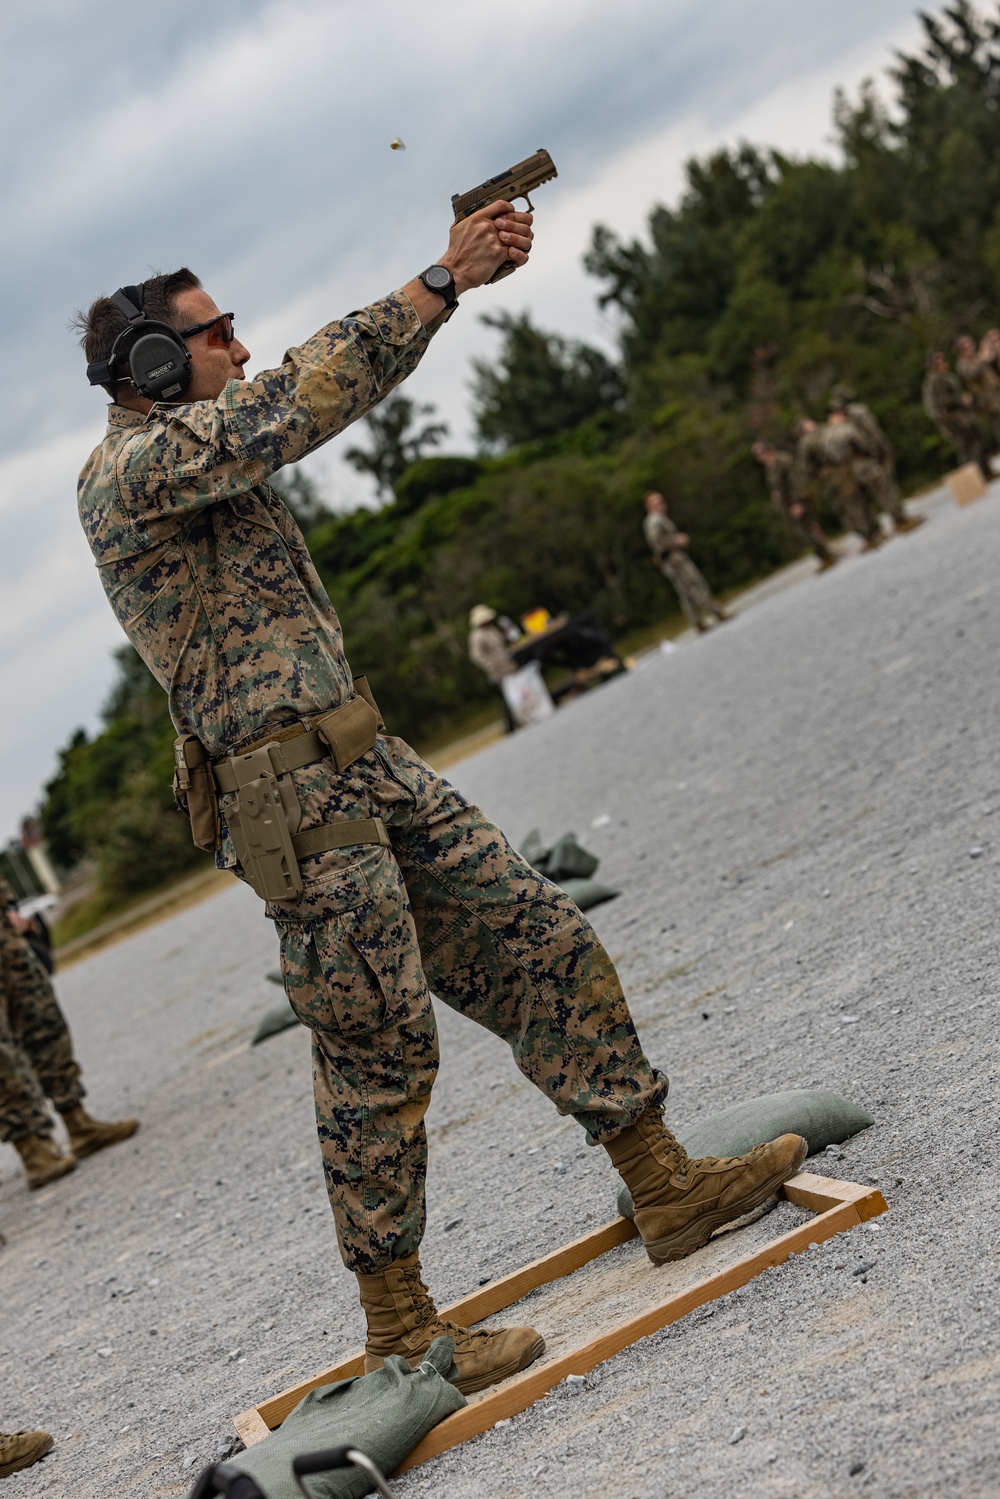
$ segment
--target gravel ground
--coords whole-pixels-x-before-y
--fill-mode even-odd
[[[992,496],[966,511],[940,507],[921,531],[768,597],[710,636],[658,657],[538,726],[457,766],[451,776],[515,837],[575,829],[624,893],[593,916],[622,974],[649,1054],[672,1076],[669,1119],[680,1130],[739,1098],[810,1084],[844,1090],[875,1113],[877,1126],[812,1169],[880,1186],[891,1206],[883,1218],[819,1247],[607,1362],[581,1387],[565,1387],[510,1422],[399,1481],[400,1496],[683,1496],[996,1495],[1000,1486],[1000,1332],[993,942],[1000,850],[996,643],[1000,616],[1000,492]],[[313,1137],[306,1034],[294,1030],[250,1051],[249,1033],[276,991],[263,980],[277,946],[252,894],[237,886],[72,968],[58,982],[98,1112],[139,1111],[141,1134],[37,1195],[25,1192],[12,1151],[0,1152],[2,1425],[52,1429],[53,1455],[5,1484],[11,1499],[53,1491],[79,1499],[177,1494],[231,1438],[231,1415],[356,1347],[361,1323],[352,1280],[339,1264]],[[613,1216],[616,1182],[605,1157],[529,1088],[495,1038],[441,1010],[443,1066],[429,1117],[432,1171],[425,1263],[439,1300],[450,1299]]]

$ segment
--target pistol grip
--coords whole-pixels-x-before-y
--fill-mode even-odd
[[[514,262],[510,260],[505,260],[497,270],[490,278],[488,284],[492,284],[504,278],[513,272],[517,268]]]

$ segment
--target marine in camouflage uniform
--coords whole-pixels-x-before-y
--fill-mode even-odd
[[[987,481],[991,481],[993,476],[988,457],[988,446],[981,421],[974,408],[972,395],[964,390],[958,376],[949,370],[943,352],[935,351],[929,358],[922,394],[924,409],[945,441],[954,448],[959,464],[975,463]]]
[[[754,455],[763,467],[773,505],[784,517],[801,543],[813,550],[821,565],[821,570],[827,570],[838,561],[817,517],[813,497],[792,454],[776,448],[768,442],[759,441],[753,444]]]
[[[986,339],[980,348],[971,337],[964,335],[956,341],[957,354],[955,370],[958,377],[973,400],[973,407],[983,418],[996,435],[1000,434],[1000,376],[991,353],[992,340]]]
[[[439,1060],[431,993],[506,1039],[522,1072],[609,1153],[642,1198],[659,1181],[655,1202],[636,1211],[649,1254],[667,1258],[688,1251],[798,1166],[806,1145],[793,1136],[728,1163],[689,1163],[659,1117],[668,1084],[643,1054],[613,966],[591,928],[566,895],[531,868],[496,827],[398,738],[373,732],[374,744],[339,770],[322,754],[288,773],[301,812],[297,835],[359,819],[382,818],[388,843],[355,844],[302,857],[303,894],[266,905],[280,933],[285,991],[311,1033],[316,1116],[333,1216],[343,1259],[356,1272],[369,1328],[366,1369],[397,1351],[416,1361],[443,1326],[422,1284],[416,1252],[425,1223],[426,1109]],[[325,327],[255,379],[225,378],[204,342],[194,347],[195,375],[216,393],[169,406],[132,398],[129,387],[110,408],[108,432],[80,475],[79,512],[108,597],[129,638],[166,691],[177,732],[195,735],[223,769],[256,744],[287,746],[320,715],[358,703],[338,621],[296,523],[266,480],[277,469],[304,456],[367,411],[413,370],[444,317],[438,298],[415,283]],[[526,1365],[544,1346],[533,1329],[452,1329],[460,1387],[469,1392]],[[476,214],[451,230],[456,256],[478,254],[480,285],[499,265],[494,218],[509,207]],[[228,822],[234,795],[220,798],[219,864],[241,874]],[[205,316],[214,305],[200,289],[169,313]],[[239,377],[248,354],[230,332],[224,346]],[[100,302],[88,314],[88,357],[93,349]]]
[[[0,1140],[13,1144],[21,1154],[29,1186],[40,1187],[73,1169],[77,1159],[130,1137],[138,1127],[138,1120],[106,1122],[92,1118],[82,1106],[86,1093],[67,1024],[45,970],[26,937],[18,931],[9,913],[14,897],[0,879]],[[65,1120],[71,1154],[65,1156],[53,1142],[53,1122],[46,1106],[46,1097]]]
[[[837,514],[846,529],[855,531],[870,549],[879,545],[883,538],[872,498],[862,487],[854,470],[855,461],[864,456],[864,443],[857,431],[848,424],[818,426],[808,418],[799,422],[799,439],[797,459],[806,482],[826,489]]]
[[[861,491],[867,498],[870,506],[881,510],[891,518],[897,532],[904,533],[923,525],[923,517],[907,517],[895,473],[895,454],[892,445],[871,409],[864,403],[853,399],[851,393],[839,385],[832,391],[829,406],[831,423],[836,425],[838,421],[849,423],[859,438],[859,454],[852,462],[852,472]]]
[[[646,510],[643,525],[644,535],[652,553],[654,563],[673,586],[688,624],[701,632],[707,630],[711,620],[725,621],[730,617],[713,595],[704,577],[688,554],[687,539],[668,515],[662,494],[651,492],[645,498]]]
[[[60,1113],[67,1113],[81,1103],[85,1095],[80,1069],[74,1057],[70,1033],[47,976],[27,940],[16,930],[8,914],[9,889],[0,880],[0,1140],[14,1144],[30,1136],[41,1137],[52,1135],[53,1125],[45,1104],[46,1095]]]
[[[613,968],[585,919],[562,893],[532,870],[495,827],[397,738],[380,735],[373,749],[339,775],[325,757],[292,773],[304,831],[340,818],[383,817],[393,846],[329,851],[303,860],[303,897],[266,906],[280,933],[288,999],[312,1032],[317,1121],[341,1252],[350,1269],[367,1273],[415,1250],[423,1231],[426,1146],[423,1118],[437,1066],[437,1039],[428,989],[510,1041],[520,1068],[598,1141],[663,1097],[665,1087],[644,1058]],[[219,401],[157,408],[147,417],[113,404],[107,435],[80,476],[80,514],[109,599],[130,639],[166,691],[178,733],[194,732],[213,757],[228,754],[346,702],[355,691],[338,620],[295,521],[264,476],[303,455],[371,407],[415,367],[430,338],[404,295],[395,294],[319,332],[251,382],[230,381]],[[238,858],[225,825],[217,863],[235,870]]]

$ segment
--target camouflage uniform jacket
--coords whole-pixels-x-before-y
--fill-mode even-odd
[[[405,293],[397,292],[330,325],[286,353],[282,365],[244,382],[231,380],[217,400],[156,406],[145,416],[115,404],[110,407],[108,432],[80,475],[79,514],[109,599],[123,629],[169,697],[170,712],[178,733],[195,733],[213,756],[243,746],[267,730],[340,704],[352,694],[352,676],[344,655],[340,625],[296,523],[265,480],[277,470],[313,451],[372,407],[415,368],[444,315],[424,328]]]
[[[669,516],[655,512],[648,512],[644,518],[643,527],[644,536],[657,562],[677,552],[686,550],[675,540],[680,531]]]
[[[1000,379],[994,366],[990,361],[976,354],[971,358],[959,358],[956,363],[956,373],[966,387],[973,395],[975,404],[988,414],[995,416],[1000,412]]]
[[[799,477],[796,461],[790,453],[778,449],[765,464],[765,473],[772,501],[776,508],[786,513],[790,512],[791,506],[801,500]]]
[[[945,426],[966,426],[974,421],[973,413],[965,401],[965,393],[957,376],[946,370],[939,371],[931,370],[925,377],[922,394],[924,409],[933,422]]]
[[[849,421],[860,434],[870,456],[885,467],[890,467],[894,464],[895,456],[891,443],[870,408],[862,402],[850,402],[845,409]]]

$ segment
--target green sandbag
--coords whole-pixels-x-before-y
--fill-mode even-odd
[[[577,906],[582,911],[618,896],[620,892],[595,879],[564,878],[559,883],[562,889],[567,893]]]
[[[873,1117],[841,1094],[823,1090],[795,1090],[764,1096],[736,1104],[695,1126],[680,1141],[692,1158],[738,1156],[785,1133],[799,1134],[807,1140],[810,1156],[832,1144],[839,1144],[875,1123]],[[623,1186],[618,1194],[618,1210],[621,1217],[633,1218],[633,1204],[628,1188]]]
[[[253,1046],[268,1038],[300,1023],[298,1017],[286,998],[283,1002],[268,1009],[262,1018],[252,1039]]]
[[[256,1445],[226,1460],[226,1464],[252,1476],[269,1499],[302,1499],[290,1469],[294,1456],[346,1445],[365,1453],[384,1474],[391,1474],[433,1426],[468,1403],[446,1376],[452,1370],[453,1338],[436,1337],[418,1369],[412,1370],[402,1355],[389,1355],[380,1371],[316,1388],[305,1396],[277,1430]],[[354,1466],[309,1476],[308,1486],[315,1499],[358,1499],[370,1489],[370,1479]]]
[[[520,852],[533,867],[555,883],[564,886],[566,878],[586,879],[593,875],[599,865],[599,859],[578,844],[575,834],[567,832],[552,845],[545,845],[538,830],[534,829],[527,836],[521,845]]]

